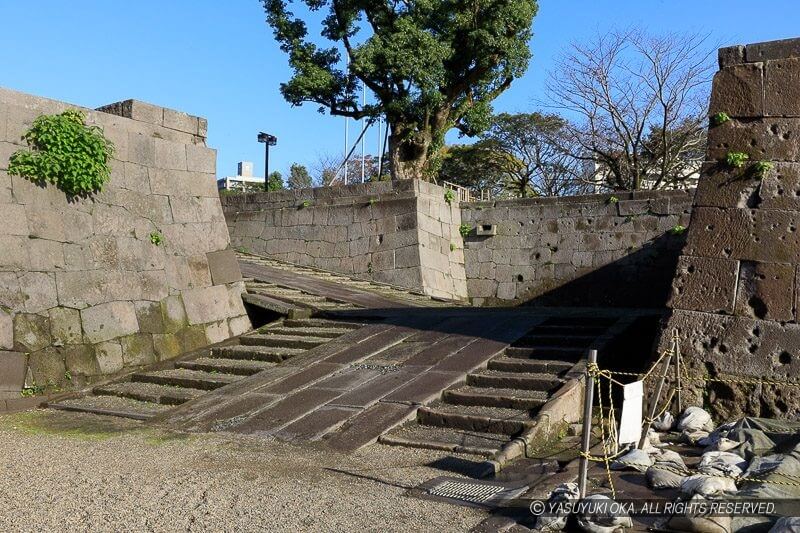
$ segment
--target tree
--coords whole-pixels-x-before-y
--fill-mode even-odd
[[[578,194],[588,191],[582,180],[583,161],[573,156],[576,149],[574,141],[569,133],[566,120],[557,114],[530,113],[512,114],[502,113],[493,118],[491,127],[482,137],[482,143],[486,150],[493,154],[492,163],[505,179],[506,188],[518,197],[535,196],[560,196]]]
[[[482,142],[469,145],[456,145],[448,146],[443,150],[442,163],[438,179],[469,188],[474,196],[479,198],[487,192],[490,198],[500,197],[505,189],[505,177],[496,163],[496,154]]]
[[[267,181],[265,185],[267,191],[275,191],[284,189],[284,185],[281,173],[277,171],[273,171],[275,172],[270,173]]]
[[[573,155],[596,165],[599,173],[611,189],[633,190],[645,187],[655,189],[680,186],[698,169],[704,140],[709,84],[713,67],[712,54],[714,47],[708,46],[706,36],[675,34],[651,37],[639,29],[600,35],[588,44],[573,44],[571,50],[562,57],[557,68],[551,72],[547,86],[549,95],[555,106],[578,118],[570,127],[570,135],[578,142],[580,151]]]
[[[269,23],[282,50],[288,54],[294,77],[280,86],[284,98],[295,106],[308,101],[335,115],[358,119],[385,116],[390,128],[389,152],[393,179],[420,178],[434,173],[446,132],[454,128],[468,135],[480,133],[488,124],[492,101],[526,71],[530,57],[528,43],[537,6],[536,0],[450,0],[443,2],[428,0],[302,0],[311,11],[325,10],[321,36],[345,48],[347,66],[337,46],[325,48],[309,42],[307,24],[288,10],[293,0],[263,0]],[[361,105],[360,82],[374,94],[374,103]]]
[[[299,189],[312,187],[312,179],[306,167],[296,163],[291,165],[287,185],[289,189]]]

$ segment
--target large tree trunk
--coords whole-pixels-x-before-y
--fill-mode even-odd
[[[430,135],[415,133],[408,134],[401,128],[393,125],[389,139],[389,153],[391,160],[391,170],[392,180],[413,179],[425,179],[425,169],[429,159]]]

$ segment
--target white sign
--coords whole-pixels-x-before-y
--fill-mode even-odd
[[[643,385],[643,381],[637,381],[632,383],[624,385],[624,396],[618,441],[620,445],[631,443],[638,443],[641,436],[642,426],[642,417],[644,390]]]

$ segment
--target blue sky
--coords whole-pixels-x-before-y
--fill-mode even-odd
[[[285,57],[274,42],[259,0],[137,0],[131,3],[114,0],[34,1],[0,0],[0,86],[91,107],[131,98],[135,98],[209,118],[209,146],[218,149],[218,175],[233,174],[237,160],[254,160],[257,175],[263,175],[263,145],[256,144],[256,133],[262,129],[279,136],[279,144],[271,154],[271,168],[285,172],[293,161],[312,166],[321,154],[334,154],[343,151],[343,119],[320,115],[313,104],[294,109],[281,98],[278,85],[290,76]],[[634,25],[654,31],[685,31],[712,32],[712,40],[727,45],[800,36],[800,3],[795,0],[771,0],[762,3],[740,0],[541,0],[531,43],[534,58],[527,74],[497,101],[496,110],[514,112],[531,110],[541,96],[546,73],[562,49],[574,40],[586,39],[599,31]],[[377,151],[377,132],[371,132],[367,151]]]

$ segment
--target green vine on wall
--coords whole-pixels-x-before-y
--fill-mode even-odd
[[[35,119],[31,128],[22,136],[31,150],[18,150],[9,159],[9,174],[22,177],[40,185],[51,183],[70,196],[87,196],[100,191],[110,178],[109,162],[114,150],[113,144],[107,139],[99,127],[86,125],[84,112],[76,110],[69,110],[56,115],[42,115]]]

